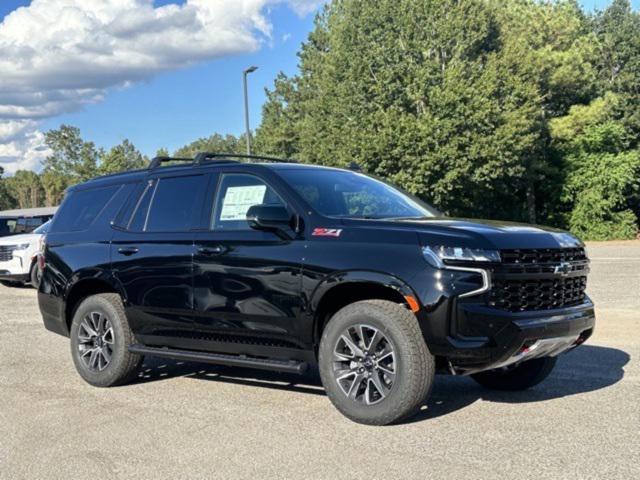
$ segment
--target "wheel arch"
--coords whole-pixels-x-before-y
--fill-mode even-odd
[[[402,280],[392,275],[371,271],[347,271],[337,273],[323,280],[313,291],[310,304],[313,317],[313,342],[317,349],[324,327],[333,314],[348,304],[364,300],[387,300],[404,305],[415,313],[420,309],[418,297],[410,286]]]
[[[78,274],[69,282],[64,295],[65,300],[64,305],[64,317],[67,331],[70,331],[71,322],[76,309],[83,299],[95,294],[104,293],[115,293],[119,295],[124,299],[122,291],[116,280],[108,273],[102,270],[92,270],[83,272]]]

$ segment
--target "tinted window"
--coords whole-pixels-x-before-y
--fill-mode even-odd
[[[194,212],[199,213],[201,205],[196,204],[204,186],[205,176],[199,175],[197,176],[188,176],[159,179],[150,198],[151,204],[146,220],[144,230],[154,232],[168,232],[185,231],[190,229]]]
[[[432,217],[440,215],[434,208],[386,183],[359,173],[339,170],[319,170],[291,169],[278,172],[307,202],[323,215],[339,217],[364,218],[423,217]]]
[[[80,231],[88,229],[96,218],[119,189],[119,185],[111,186],[71,192],[56,215],[53,231],[64,232]]]
[[[15,231],[17,223],[17,219],[15,218],[4,218],[0,219],[0,235],[6,234],[10,234],[15,233]]]
[[[250,229],[245,217],[249,208],[254,205],[264,204],[276,206],[285,206],[284,202],[273,189],[260,179],[252,175],[242,174],[227,174],[222,176],[215,203],[213,228],[227,230]]]
[[[128,226],[129,230],[138,231],[144,230],[150,203],[155,187],[155,182],[149,182],[138,200],[136,207],[134,209],[134,213]]]

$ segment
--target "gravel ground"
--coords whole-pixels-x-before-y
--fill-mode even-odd
[[[332,406],[314,379],[236,369],[154,360],[147,361],[138,383],[108,390],[89,387],[74,371],[66,339],[43,330],[33,289],[0,289],[0,479],[42,478],[63,479],[87,477],[104,478],[350,478],[488,478],[640,479],[640,321],[637,313],[640,302],[640,241],[621,244],[593,244],[588,247],[593,262],[589,290],[597,305],[598,321],[596,332],[588,344],[562,357],[550,378],[532,391],[506,394],[487,391],[465,377],[438,377],[432,396],[417,417],[401,425],[380,428],[360,426],[345,419]]]

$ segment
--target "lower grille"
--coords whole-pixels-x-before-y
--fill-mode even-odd
[[[527,280],[494,280],[492,288],[488,294],[488,305],[494,307],[515,312],[524,311],[553,309],[580,304],[585,300],[586,276],[575,276],[577,277]]]

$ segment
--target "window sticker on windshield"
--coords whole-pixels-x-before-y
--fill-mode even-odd
[[[246,220],[246,213],[251,206],[263,203],[266,190],[266,185],[254,185],[250,186],[229,187],[226,192],[223,203],[220,215],[220,221],[231,221]]]
[[[342,233],[342,229],[337,229],[319,228],[315,228],[312,233],[312,236],[323,236],[336,237],[340,237],[341,233]]]

